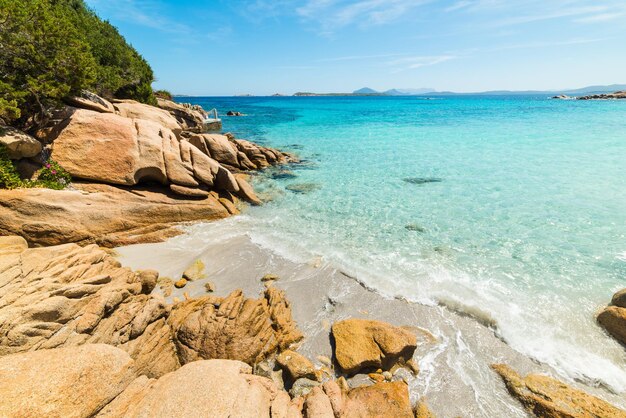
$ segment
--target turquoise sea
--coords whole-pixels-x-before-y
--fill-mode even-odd
[[[531,96],[464,96],[431,98],[409,97],[358,97],[180,98],[221,112],[236,110],[248,115],[224,119],[224,130],[266,145],[297,153],[306,163],[288,168],[291,172],[266,172],[254,180],[261,195],[272,199],[266,206],[252,208],[234,221],[232,226],[246,231],[257,242],[300,260],[321,257],[338,265],[384,295],[401,296],[420,303],[441,304],[472,317],[495,330],[496,334],[518,351],[553,366],[562,376],[608,387],[618,392],[626,391],[626,352],[596,325],[594,316],[616,291],[626,286],[626,101],[563,101]],[[306,193],[289,191],[296,185]]]

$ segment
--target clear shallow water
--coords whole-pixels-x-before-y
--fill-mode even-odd
[[[488,324],[514,349],[555,367],[564,377],[607,386],[618,392],[626,391],[626,353],[596,326],[594,316],[616,290],[626,286],[626,102],[583,102],[547,100],[543,97],[467,97],[426,100],[415,98],[284,98],[183,98],[206,107],[241,111],[249,116],[224,119],[224,129],[253,140],[296,152],[310,164],[292,169],[297,178],[273,179],[268,172],[257,179],[257,188],[275,199],[234,222],[232,227],[247,231],[256,241],[297,257],[321,256],[335,262],[383,294],[403,296],[424,303],[441,303]],[[293,193],[285,188],[291,184],[315,184],[310,193]],[[441,180],[421,184],[421,179]]]

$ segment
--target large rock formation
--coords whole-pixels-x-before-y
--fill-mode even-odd
[[[105,114],[81,109],[76,111],[70,118],[67,125],[55,140],[53,146],[53,158],[76,178],[112,184],[131,186],[148,180],[164,184],[172,184],[194,188],[202,186],[236,193],[239,189],[236,181],[230,172],[186,141],[179,141],[171,130],[155,122],[141,119],[133,119],[112,114]]]
[[[166,322],[170,309],[162,297],[150,294],[156,284],[158,273],[149,271],[136,273],[120,266],[118,262],[104,251],[93,245],[83,247],[73,244],[27,250],[24,241],[20,251],[16,250],[15,237],[8,237],[13,244],[8,251],[0,248],[0,356],[28,351],[96,343],[104,343],[119,347],[128,352],[136,361],[136,368],[149,376],[158,376],[178,368],[178,361]],[[8,239],[1,236],[0,242]]]
[[[179,124],[185,131],[201,133],[205,130],[205,121],[207,117],[207,113],[200,107],[193,107],[190,105],[182,105],[169,100],[158,98],[157,101],[160,108],[167,111],[176,119]]]
[[[237,213],[235,206],[237,200],[231,194],[211,192],[204,199],[193,198],[181,199],[172,192],[153,187],[136,187],[131,190],[100,184],[77,184],[73,185],[80,190],[19,189],[15,190],[0,190],[0,235],[21,235],[33,246],[54,245],[72,242],[83,244],[95,243],[101,246],[110,247],[134,244],[140,242],[157,242],[180,233],[175,227],[178,223],[203,220],[216,220]]]
[[[607,307],[598,315],[597,320],[600,325],[614,338],[626,347],[626,289],[623,289],[615,294],[612,299],[611,305]]]
[[[0,356],[27,351],[95,343],[107,343],[127,351],[136,362],[135,368],[150,377],[162,375],[192,361],[215,358],[240,360],[253,364],[301,339],[302,335],[291,316],[291,310],[281,290],[268,288],[261,299],[246,299],[239,290],[225,298],[208,297],[188,300],[170,307],[161,296],[150,294],[156,285],[158,274],[151,271],[135,272],[121,267],[115,259],[94,245],[83,247],[72,244],[28,250],[25,241],[18,237],[0,237]]]
[[[291,310],[283,292],[275,288],[268,288],[261,299],[246,299],[240,291],[236,291],[225,298],[209,296],[181,302],[175,306],[170,317],[170,322],[181,363],[185,364],[195,360],[212,358],[241,360],[249,364],[257,363],[279,350],[285,349],[304,337],[291,318]]]
[[[225,135],[215,134],[196,134],[188,137],[187,140],[205,154],[231,170],[242,171],[261,169],[271,165],[284,163],[292,160],[293,157],[275,150],[261,146],[245,140],[236,139],[230,134]]]
[[[156,380],[138,379],[114,401],[97,415],[102,418],[125,417],[167,418],[174,417],[205,417],[210,418],[227,417],[269,417],[272,403],[276,397],[278,390],[270,380],[252,375],[250,366],[239,361],[221,360],[212,360],[191,363]]]
[[[417,346],[417,340],[416,335],[403,328],[393,326],[384,322],[359,319],[349,319],[332,324],[332,332],[335,342],[335,357],[342,370],[349,374],[353,374],[362,370],[383,368],[388,370],[398,361],[403,362],[410,361]]]
[[[131,119],[139,119],[154,122],[162,127],[170,130],[177,136],[182,133],[183,129],[174,117],[168,111],[132,100],[116,100],[114,104],[117,113],[122,116]]]
[[[73,176],[75,188],[89,193],[42,190],[0,190],[0,234],[15,234],[23,236],[33,245],[52,245],[69,242],[88,243],[110,246],[144,242],[155,242],[178,233],[170,227],[181,222],[218,219],[238,213],[237,196],[252,204],[262,204],[245,177],[236,178],[232,172],[252,170],[292,161],[290,156],[274,150],[236,139],[230,135],[203,135],[206,113],[199,107],[160,100],[161,109],[129,100],[115,100],[114,104],[85,90],[78,96],[66,99],[70,105],[54,111],[47,124],[36,131],[36,139],[9,127],[0,128],[0,143],[5,144],[11,158],[20,160],[17,166],[22,178],[32,178],[51,152],[53,158]],[[46,154],[42,154],[42,143],[46,148]]]
[[[601,417],[626,418],[626,412],[619,409],[600,399],[578,390],[574,389],[555,379],[543,375],[533,374],[523,377],[506,365],[500,364],[491,366],[501,376],[510,394],[519,400],[530,412],[539,417],[564,418],[580,418]]]
[[[39,154],[43,148],[39,141],[23,132],[8,126],[0,126],[0,145],[2,145],[6,148],[9,159],[19,159],[33,157]]]
[[[109,345],[100,344],[49,350],[43,350],[0,357],[0,417],[92,417],[124,391],[136,376],[133,362],[126,352]]]

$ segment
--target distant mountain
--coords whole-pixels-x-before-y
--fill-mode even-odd
[[[380,94],[379,92],[370,88],[366,87],[362,88],[353,92],[353,94]]]
[[[501,90],[480,92],[460,93],[448,91],[425,93],[425,95],[452,96],[459,95],[491,95],[495,96],[508,95],[560,95],[577,96],[595,94],[611,93],[622,90],[626,90],[626,85],[618,84],[612,84],[614,85],[600,86],[590,86],[578,89],[554,90],[533,90],[519,91]]]
[[[554,90],[532,90],[520,91],[500,90],[462,93],[449,91],[437,91],[431,88],[409,89],[393,89],[382,92],[366,87],[362,88],[351,93],[296,93],[295,96],[464,96],[475,95],[479,96],[530,95],[546,95],[553,96],[557,95],[578,96],[612,93],[618,91],[626,91],[626,84],[614,84],[603,86],[592,86],[576,89]]]
[[[353,92],[352,94],[357,95],[378,95],[401,96],[419,95],[436,92],[431,88],[409,89],[391,89],[384,92],[380,92],[370,88],[365,87],[360,89]]]
[[[573,95],[585,95],[599,93],[609,93],[626,90],[626,84],[612,84],[614,85],[602,86],[591,86],[573,90],[568,90],[563,92],[564,94]]]
[[[384,94],[392,96],[403,96],[420,95],[437,92],[431,88],[421,88],[419,89],[395,89],[387,90]]]

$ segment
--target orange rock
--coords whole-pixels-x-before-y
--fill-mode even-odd
[[[375,384],[371,386],[364,386],[353,389],[348,393],[342,416],[343,418],[378,417],[413,418],[413,413],[409,397],[408,386],[403,382],[385,382]]]
[[[574,389],[563,383],[550,377],[536,374],[529,375],[524,378],[505,364],[497,364],[491,366],[502,378],[510,394],[516,398],[533,414],[543,417],[566,418],[610,417],[615,418],[626,418],[626,412],[621,410],[602,400],[579,390]]]
[[[383,368],[388,370],[398,361],[407,361],[411,359],[417,345],[417,340],[414,334],[402,328],[378,321],[358,319],[349,319],[332,324],[332,333],[335,340],[335,356],[341,368],[350,375],[356,373],[363,369],[369,369]]]

